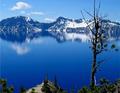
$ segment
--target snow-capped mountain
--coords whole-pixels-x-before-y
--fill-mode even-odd
[[[57,18],[55,22],[49,23],[41,23],[37,21],[35,21],[29,17],[19,16],[18,17],[14,17],[5,19],[1,21],[0,22],[0,37],[4,39],[14,40],[18,41],[16,40],[24,41],[29,38],[30,39],[37,37],[44,34],[45,35],[49,35],[55,38],[59,41],[72,40],[80,40],[84,41],[89,40],[89,35],[91,34],[89,30],[88,29],[87,25],[84,20],[80,19],[74,20],[75,19],[70,19],[62,17]],[[110,36],[110,38],[115,38],[120,39],[120,23],[109,21],[111,20],[102,20],[103,26],[106,31],[106,35]],[[88,23],[91,28],[92,28],[93,22],[89,20]]]
[[[84,20],[81,19],[75,20],[62,17],[61,17],[57,18],[57,19],[52,26],[48,28],[48,32],[52,35],[56,37],[57,37],[57,39],[62,41],[67,40],[75,40],[82,39],[80,40],[84,39],[88,39],[88,36],[87,36],[89,32],[88,28],[87,30],[87,25]]]
[[[58,37],[56,38],[64,41],[65,40],[78,40],[87,41],[85,40],[89,41],[90,40],[89,35],[90,37],[91,33],[88,28],[88,26],[89,25],[90,28],[93,29],[94,29],[93,22],[92,20],[88,20],[88,24],[83,20],[81,19],[73,20],[75,19],[70,19],[62,17],[59,17],[53,25],[49,28],[48,27],[48,32],[52,34],[53,36]],[[104,26],[102,26],[105,31],[105,34],[111,38],[109,39],[120,39],[120,23],[109,21],[111,20],[100,20],[102,21],[102,25]]]
[[[109,20],[102,20],[102,24],[103,22],[102,26],[105,30],[106,31],[106,35],[110,37],[111,38],[113,38],[120,39],[120,23],[116,22],[113,22]]]
[[[34,33],[34,35],[40,33],[42,30],[40,26],[40,23],[36,21],[34,21],[30,18],[28,17],[24,17],[20,16],[18,17],[14,17],[5,19],[0,22],[0,37],[7,39],[15,40],[18,39],[16,40],[21,40],[21,41],[26,39],[28,37],[32,37],[33,35]]]
[[[38,37],[42,34],[46,34],[47,33],[43,32],[43,28],[45,30],[49,28],[50,24],[48,23],[41,23],[37,21],[35,21],[29,17],[19,16],[15,17],[13,17],[5,19],[1,21],[0,22],[0,37],[4,39],[7,39],[13,41],[18,41],[22,42],[26,40],[27,38],[31,39],[37,37]]]

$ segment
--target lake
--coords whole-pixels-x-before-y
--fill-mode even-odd
[[[90,77],[92,57],[91,49],[89,48],[90,44],[89,42],[71,41],[60,42],[56,41],[56,39],[49,37],[40,37],[32,40],[26,40],[26,41],[22,43],[14,42],[8,42],[10,41],[0,39],[0,77],[7,79],[9,85],[14,85],[16,93],[17,93],[21,86],[23,86],[26,88],[30,88],[39,84],[43,81],[46,75],[48,75],[48,79],[50,80],[54,80],[55,75],[56,76],[59,83],[64,89],[70,90],[70,88],[74,86],[76,90],[77,89],[80,88],[84,86],[88,86],[90,82]],[[100,56],[100,59],[105,59],[106,62],[101,65],[100,68],[96,76],[97,82],[98,84],[99,79],[103,77],[104,77],[111,81],[114,81],[120,78],[120,51],[117,52],[113,51],[108,51],[110,52],[106,52]],[[115,43],[120,49],[120,41],[116,41]]]

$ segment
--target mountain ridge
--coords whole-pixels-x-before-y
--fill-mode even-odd
[[[28,38],[33,39],[31,38],[39,37],[41,35],[49,34],[51,36],[55,38],[59,41],[72,40],[83,40],[83,37],[85,40],[89,40],[90,31],[89,30],[86,23],[83,19],[71,19],[62,17],[58,17],[56,20],[56,21],[49,23],[42,23],[38,21],[32,19],[32,18],[24,16],[17,16],[15,17],[7,18],[0,21],[0,37],[3,39],[9,39],[14,40],[15,38],[16,42],[18,40],[25,41],[27,37]],[[114,22],[109,20],[103,19],[102,20],[104,29],[106,30],[106,35],[108,35],[112,38],[115,38],[120,39],[120,23],[118,22]],[[92,27],[92,20],[88,20],[90,26]],[[104,26],[107,25],[107,27]]]

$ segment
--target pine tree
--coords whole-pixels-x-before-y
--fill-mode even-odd
[[[20,93],[26,93],[26,89],[23,87],[20,88]]]

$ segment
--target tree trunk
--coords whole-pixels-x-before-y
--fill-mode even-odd
[[[95,85],[95,76],[97,68],[97,42],[98,36],[97,38],[99,28],[98,23],[97,21],[96,23],[96,19],[94,19],[95,21],[95,29],[96,31],[95,38],[93,38],[93,61],[92,66],[91,79],[91,88],[94,89]]]
[[[92,66],[91,79],[91,88],[93,89],[95,86],[95,80],[96,68],[96,50],[94,50],[93,53],[93,61]]]

